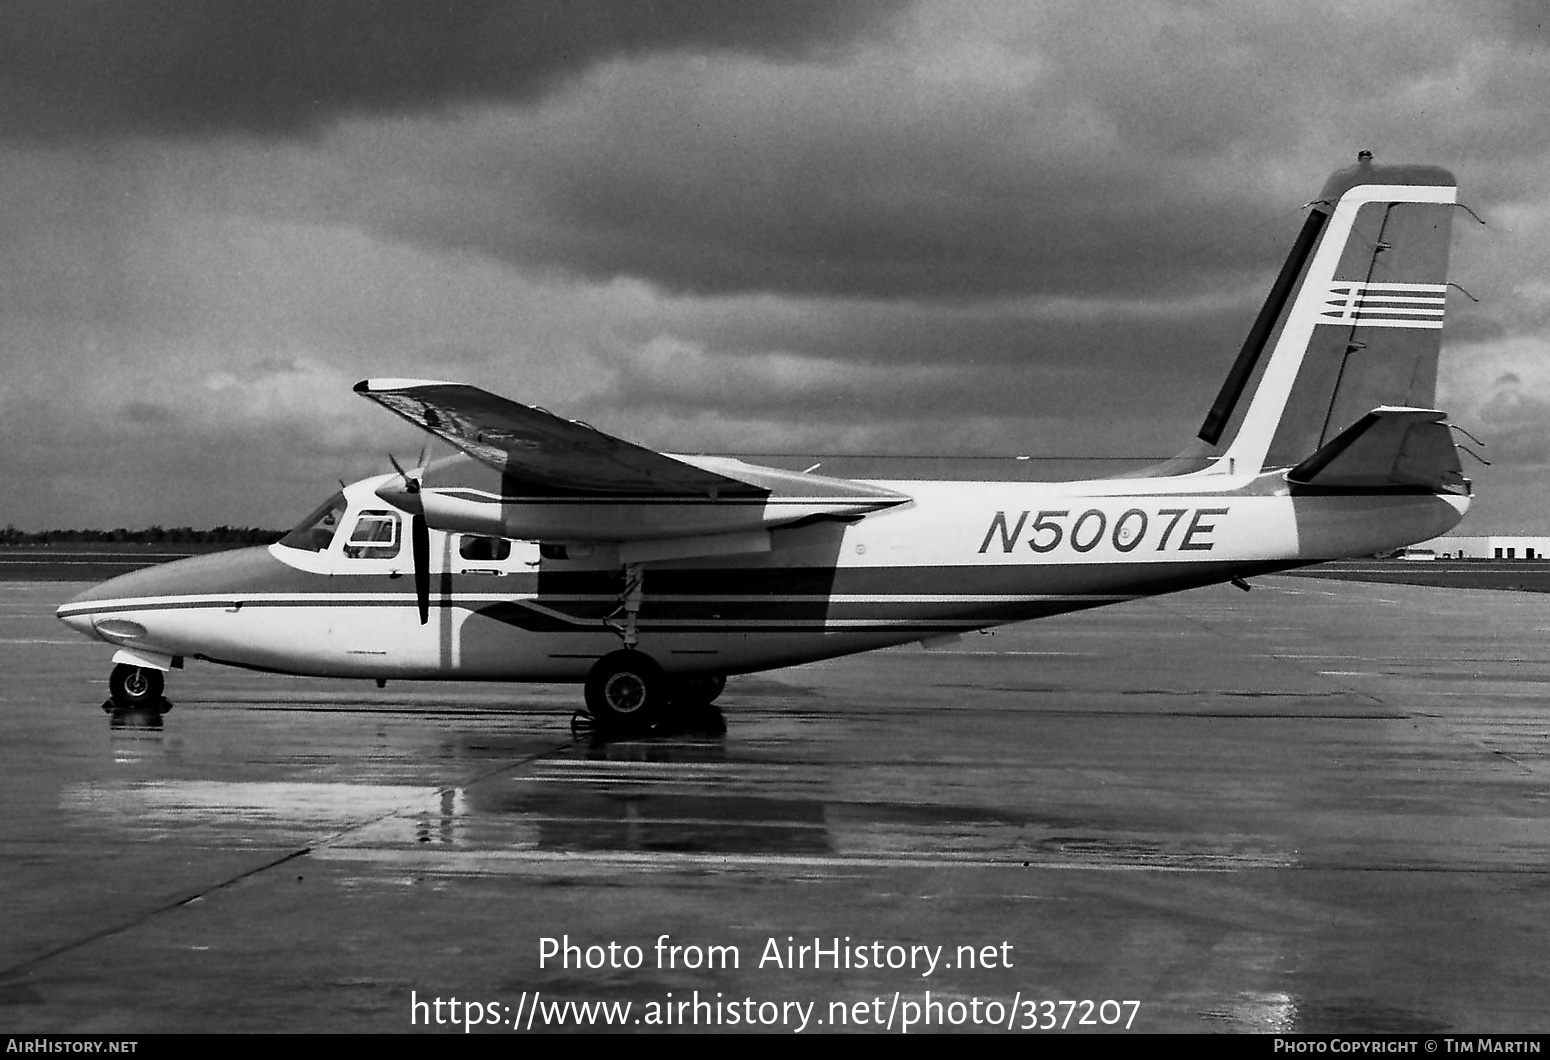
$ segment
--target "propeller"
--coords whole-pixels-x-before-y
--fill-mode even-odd
[[[423,514],[417,512],[411,516],[411,541],[415,590],[421,626],[428,623],[430,578],[429,565],[429,539],[427,523]]]
[[[410,512],[410,530],[413,571],[416,600],[421,625],[428,624],[430,583],[429,558],[430,549],[428,527],[420,500],[421,480],[407,472],[390,452],[388,461],[403,480],[403,490],[394,494],[392,501]],[[423,447],[415,469],[423,475],[426,452]]]
[[[420,480],[412,475],[401,466],[394,455],[390,452],[388,456],[389,463],[404,481],[405,489],[412,493],[418,493],[420,486]],[[423,475],[426,463],[427,449],[423,446],[413,469]]]

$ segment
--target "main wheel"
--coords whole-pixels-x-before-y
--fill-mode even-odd
[[[164,677],[158,670],[119,663],[112,671],[109,680],[111,699],[116,706],[126,710],[157,707],[161,700],[164,687]]]
[[[666,702],[668,690],[667,681],[660,668],[648,655],[634,650],[620,650],[603,657],[593,667],[585,682],[585,701],[591,713],[600,725],[616,728],[625,727],[642,731],[659,717]]]

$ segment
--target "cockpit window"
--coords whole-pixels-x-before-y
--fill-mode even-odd
[[[346,510],[346,502],[342,493],[337,493],[317,509],[311,513],[279,541],[281,545],[306,551],[321,552],[329,548]]]
[[[399,554],[401,541],[399,531],[401,523],[398,513],[385,510],[368,510],[361,513],[355,524],[345,548],[346,556],[352,558],[373,558],[377,559],[394,558]]]

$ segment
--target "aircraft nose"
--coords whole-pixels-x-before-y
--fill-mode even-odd
[[[92,615],[88,612],[73,611],[72,606],[80,597],[76,597],[56,609],[56,616],[65,624],[76,631],[89,636],[94,635],[92,624]]]
[[[288,568],[274,558],[266,547],[252,547],[198,556],[131,572],[85,589],[56,610],[56,616],[69,627],[94,638],[110,632],[104,623],[113,622],[124,626],[122,636],[143,635],[143,629],[136,633],[130,614],[179,602],[177,598],[260,589]]]
[[[57,607],[55,616],[71,629],[98,640],[99,636],[94,627],[94,621],[101,609],[100,606],[126,595],[117,591],[117,584],[125,577],[130,577],[140,572],[132,572],[131,575],[121,576],[89,587]]]

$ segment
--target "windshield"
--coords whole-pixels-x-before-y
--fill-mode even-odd
[[[306,551],[321,552],[327,549],[331,543],[346,509],[346,502],[342,493],[337,493],[317,509],[310,514],[280,540],[281,545]]]

